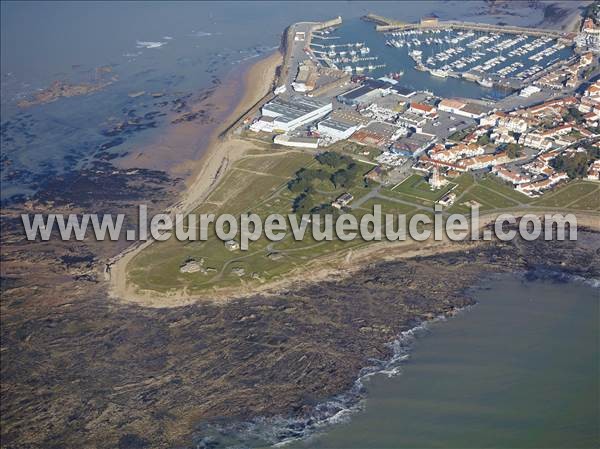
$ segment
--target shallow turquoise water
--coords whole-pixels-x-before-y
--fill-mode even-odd
[[[398,376],[376,375],[366,382],[368,393],[364,411],[354,414],[350,422],[333,426],[326,433],[287,447],[342,448],[568,448],[598,447],[600,441],[599,426],[599,290],[580,283],[561,284],[548,281],[527,282],[511,277],[493,281],[488,288],[477,292],[478,305],[452,319],[432,324],[427,332],[416,339],[409,359]]]

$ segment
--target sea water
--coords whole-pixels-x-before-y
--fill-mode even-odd
[[[110,146],[108,152],[111,161],[144,151],[144,145],[157,139],[171,123],[165,113],[180,98],[195,95],[218,84],[226,75],[243,69],[248,62],[270,52],[279,45],[282,33],[286,26],[297,21],[320,21],[342,15],[344,23],[339,32],[350,41],[369,41],[374,53],[380,53],[392,70],[405,69],[405,82],[416,88],[428,88],[448,96],[485,96],[486,92],[473,83],[451,79],[434,79],[427,73],[416,73],[407,55],[384,45],[385,36],[374,31],[374,24],[359,21],[362,15],[371,12],[406,21],[415,21],[424,15],[436,14],[441,18],[493,23],[504,22],[516,25],[532,25],[543,21],[546,6],[521,2],[491,7],[485,2],[442,1],[438,2],[284,2],[251,2],[135,2],[131,3],[95,2],[3,2],[1,6],[1,159],[2,201],[17,196],[28,196],[43,188],[45,180],[72,170],[79,170],[91,165],[103,147]],[[16,103],[49,86],[55,79],[71,83],[93,82],[100,66],[109,66],[118,80],[102,90],[88,95],[61,99],[47,104],[20,109]],[[108,138],[102,132],[134,116],[147,122],[149,126],[138,132],[122,135],[123,141]],[[165,93],[164,97],[153,99],[149,93]],[[148,94],[134,97],[128,96],[142,91]],[[144,118],[148,112],[153,114],[151,119]]]
[[[529,281],[513,276],[504,276],[486,284],[474,294],[479,304],[453,318],[433,323],[413,341],[409,359],[403,362],[400,374],[391,377],[382,374],[370,377],[365,383],[367,393],[363,411],[355,413],[346,422],[332,426],[324,433],[286,447],[293,448],[482,448],[592,448],[600,443],[599,386],[600,290],[582,282]]]

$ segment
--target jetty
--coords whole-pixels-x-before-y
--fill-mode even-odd
[[[496,33],[521,34],[536,36],[544,36],[561,39],[572,40],[573,38],[572,34],[554,30],[504,25],[498,25],[459,21],[441,21],[435,17],[427,17],[423,18],[418,22],[411,23],[403,22],[388,18],[378,15],[370,13],[362,17],[363,20],[376,23],[376,31],[383,32],[400,31],[430,29],[439,29],[462,30],[476,31]]]

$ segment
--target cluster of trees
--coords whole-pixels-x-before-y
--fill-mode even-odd
[[[333,172],[320,168],[316,169],[312,168],[303,168],[296,172],[295,178],[288,182],[288,189],[292,192],[300,194],[294,199],[292,207],[294,212],[301,213],[313,213],[331,209],[330,204],[320,204],[314,201],[314,195],[315,191],[313,185],[314,180],[331,182],[335,188],[346,188],[351,186],[359,175],[359,168],[350,157],[331,151],[326,151],[314,157],[321,164],[337,170]]]
[[[330,173],[321,169],[317,169],[303,168],[296,172],[296,177],[288,182],[288,189],[295,193],[304,192],[310,190],[312,187],[312,182],[315,180],[327,180],[331,177]]]
[[[353,163],[351,158],[347,156],[331,151],[327,151],[316,155],[315,159],[323,165],[327,165],[333,168],[337,168],[343,166],[347,166]]]
[[[477,139],[477,144],[481,146],[484,146],[490,143],[490,137],[487,133],[482,135]]]
[[[583,114],[577,109],[575,108],[570,108],[566,111],[568,112],[563,116],[563,120],[566,122],[573,120],[578,124],[580,124],[584,122]]]
[[[358,174],[358,166],[352,162],[346,168],[338,170],[331,175],[331,181],[336,188],[343,187],[350,187],[355,180]]]
[[[585,177],[587,174],[588,167],[591,161],[598,158],[600,155],[598,149],[577,152],[571,155],[560,155],[551,161],[550,164],[556,171],[564,171],[572,179]]]
[[[508,156],[513,159],[521,156],[522,154],[523,149],[522,145],[514,143],[511,143],[507,144],[506,149]]]

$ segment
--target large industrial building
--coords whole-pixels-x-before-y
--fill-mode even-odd
[[[276,131],[288,132],[323,117],[332,111],[332,103],[306,97],[295,97],[285,100],[278,97],[269,103],[263,106],[261,110],[263,117],[273,117],[272,129]]]
[[[335,140],[341,140],[349,138],[361,125],[351,124],[329,118],[325,120],[318,123],[317,128],[320,134],[327,136]]]
[[[367,103],[369,103],[376,98],[390,92],[391,84],[381,80],[367,79],[364,84],[340,95],[337,98],[341,103],[349,105],[357,105]]]
[[[416,157],[423,153],[428,148],[435,143],[436,137],[428,134],[414,133],[410,135],[397,140],[391,145],[390,150],[393,153],[408,157]]]
[[[457,99],[443,99],[438,105],[438,110],[474,119],[479,119],[485,116],[489,109],[475,103],[470,103]]]

